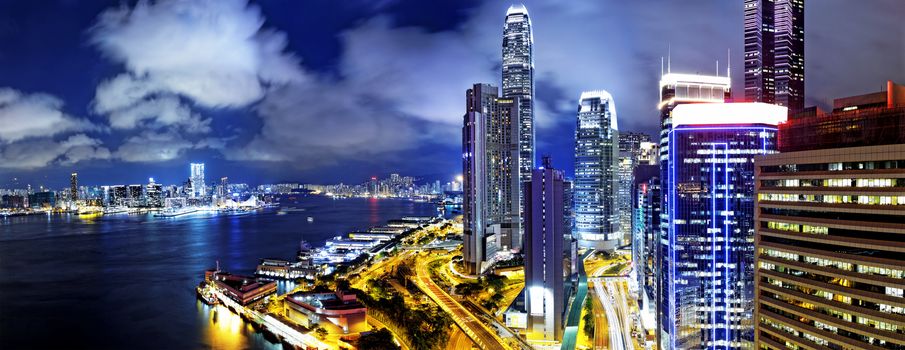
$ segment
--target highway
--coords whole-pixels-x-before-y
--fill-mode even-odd
[[[633,321],[632,314],[625,296],[626,292],[623,278],[594,278],[593,280],[595,293],[603,307],[607,318],[610,349],[634,349],[634,343],[631,331],[631,325]]]
[[[610,346],[608,333],[609,327],[603,305],[598,297],[596,292],[592,290],[590,294],[593,294],[592,301],[593,306],[592,311],[594,315],[595,328],[593,336],[594,348],[600,350],[609,348]]]
[[[505,344],[494,332],[489,329],[474,315],[470,312],[432,281],[428,268],[431,262],[439,260],[437,257],[433,259],[417,263],[416,270],[417,277],[415,280],[418,286],[436,303],[446,312],[451,316],[453,320],[462,330],[467,335],[474,341],[477,346],[483,349],[505,349],[509,348]]]

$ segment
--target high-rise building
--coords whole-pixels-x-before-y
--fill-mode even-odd
[[[777,124],[787,119],[786,107],[760,103],[714,103],[710,104],[687,104],[676,107],[672,113],[673,130],[669,132],[669,158],[668,178],[663,190],[668,198],[668,234],[659,275],[662,279],[659,306],[662,310],[661,332],[667,341],[660,348],[677,349],[750,349],[753,345],[754,201],[754,156],[775,153]]]
[[[524,184],[525,274],[526,306],[528,317],[528,340],[561,341],[563,326],[562,318],[565,305],[564,290],[564,237],[567,229],[564,214],[565,209],[564,180],[562,172],[548,167],[541,167],[532,171],[532,180]]]
[[[149,182],[146,186],[145,191],[147,198],[147,206],[152,207],[163,207],[163,199],[162,194],[163,190],[162,185],[155,182],[153,178],[149,178]]]
[[[617,173],[619,185],[617,191],[617,204],[620,227],[623,232],[623,238],[619,245],[627,245],[632,239],[632,226],[633,176],[634,170],[640,163],[642,156],[642,144],[650,144],[651,139],[649,135],[643,133],[631,132],[619,132],[619,156]]]
[[[658,282],[657,273],[659,265],[656,252],[660,245],[659,239],[660,223],[660,194],[659,165],[641,164],[634,169],[632,192],[634,196],[632,207],[632,251],[633,271],[639,292],[638,299],[642,324],[644,328],[646,339],[653,341],[656,332],[656,313],[655,301],[657,300]]]
[[[756,295],[755,320],[756,347],[760,349],[814,348],[845,349],[905,349],[905,243],[905,160],[905,87],[888,82],[886,91],[834,100],[834,111],[824,114],[810,112],[797,115],[779,127],[779,148],[782,153],[757,158],[755,163],[758,200],[756,212]]]
[[[77,201],[78,201],[79,197],[78,180],[78,174],[74,172],[72,174],[71,172],[70,183],[70,196],[71,200],[73,203]]]
[[[731,98],[731,84],[730,77],[673,73],[669,71],[660,78],[659,91],[660,101],[658,105],[661,125],[659,145],[660,183],[661,192],[668,188],[666,182],[668,178],[669,156],[669,133],[672,129],[672,112],[675,107],[683,104],[702,103],[721,103]],[[666,242],[669,228],[669,204],[665,195],[660,195],[660,231],[655,241],[659,246],[655,252],[655,260],[659,262],[657,266],[662,266],[662,253],[666,248],[662,242]],[[657,307],[657,329],[662,329],[665,309]],[[656,332],[658,339],[656,344],[665,344],[667,340],[662,332]],[[658,274],[658,278],[662,278],[662,274]],[[663,299],[659,296],[657,300]]]
[[[463,131],[463,172],[464,182],[463,205],[464,244],[463,251],[465,269],[470,273],[480,273],[487,267],[486,263],[497,251],[521,250],[520,223],[520,184],[518,164],[518,124],[514,122],[519,114],[519,98],[501,98],[497,87],[487,84],[476,84],[467,91]]]
[[[137,207],[142,205],[144,201],[143,194],[143,186],[138,184],[134,184],[127,187],[128,191],[128,195],[129,201],[128,199],[129,206]]]
[[[574,206],[576,219],[575,228],[580,246],[613,252],[622,239],[619,223],[616,198],[619,184],[617,175],[618,167],[618,148],[619,136],[616,109],[612,96],[605,90],[583,92],[580,97],[577,119],[575,157]]]
[[[533,38],[531,22],[526,8],[522,5],[513,5],[507,11],[504,26],[502,46],[502,93],[505,98],[518,98],[519,109],[518,120],[513,122],[518,124],[518,147],[519,153],[518,162],[521,182],[529,181],[535,162],[535,135],[533,106],[534,94],[534,79]]]
[[[191,198],[203,198],[207,193],[206,189],[205,178],[205,163],[191,163],[190,171],[191,193]]]
[[[788,107],[790,111],[800,111],[804,106],[804,0],[744,0],[745,96],[747,101],[756,102],[773,103]]]

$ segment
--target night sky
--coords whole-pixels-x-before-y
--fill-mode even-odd
[[[149,176],[169,185],[187,179],[190,162],[206,162],[208,180],[228,175],[232,182],[361,182],[368,177],[392,172],[448,181],[460,171],[461,128],[465,90],[477,81],[499,85],[502,23],[509,1],[298,1],[294,0],[126,1],[1,1],[0,6],[0,188],[68,184],[68,173],[78,171],[82,185],[144,183]],[[671,52],[672,72],[703,73],[726,73],[727,49],[731,51],[731,73],[735,98],[743,97],[742,47],[743,43],[743,0],[648,1],[524,1],[532,19],[535,40],[537,155],[552,154],[555,166],[571,171],[576,102],[581,90],[606,89],[614,95],[621,131],[657,132],[656,102],[661,58]],[[898,0],[810,0],[806,2],[806,105],[828,105],[833,98],[881,90],[888,78],[905,84],[905,2]]]

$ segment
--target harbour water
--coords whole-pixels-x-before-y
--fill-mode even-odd
[[[196,301],[194,288],[206,270],[219,260],[222,270],[246,274],[253,272],[259,258],[270,257],[292,259],[301,238],[318,247],[326,240],[353,230],[383,224],[388,220],[410,215],[428,216],[437,214],[434,205],[403,200],[375,199],[333,199],[317,196],[304,196],[291,205],[306,210],[278,215],[276,208],[241,215],[195,214],[172,218],[156,218],[149,214],[120,214],[95,217],[74,215],[26,216],[0,219],[0,315],[0,349],[77,348],[94,349],[281,349],[280,345],[270,343],[222,306],[213,308]]]

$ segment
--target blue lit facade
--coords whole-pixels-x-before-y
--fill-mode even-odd
[[[620,226],[617,208],[618,180],[617,176],[618,162],[618,146],[619,136],[616,111],[612,96],[605,90],[583,92],[580,96],[576,132],[574,198],[575,218],[575,230],[579,246],[605,251],[614,251],[623,237]]]
[[[750,348],[753,344],[754,220],[754,156],[775,153],[777,126],[768,124],[708,125],[679,125],[669,132],[669,163],[665,191],[670,207],[669,214],[668,245],[663,247],[661,275],[665,284],[660,303],[664,319],[662,331],[667,334],[665,347],[672,349],[733,349]]]

